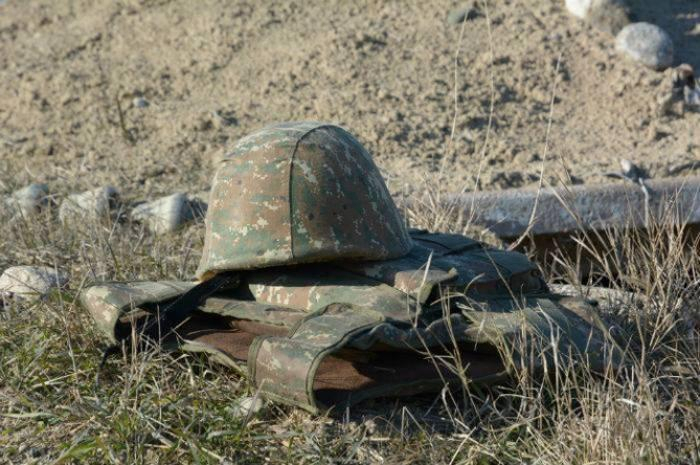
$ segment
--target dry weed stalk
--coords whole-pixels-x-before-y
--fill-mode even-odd
[[[579,247],[594,257],[596,272],[591,281],[634,292],[641,298],[601,309],[626,349],[626,369],[598,375],[562,359],[553,376],[541,378],[514,367],[517,377],[507,386],[485,388],[471,384],[458,358],[435,357],[435,363],[450,364],[462,378],[461,389],[445,390],[438,396],[367,403],[333,420],[311,417],[288,408],[270,406],[246,423],[232,413],[231,407],[242,395],[253,394],[245,378],[191,355],[173,356],[152,351],[133,355],[131,361],[111,361],[97,389],[94,380],[102,344],[87,314],[76,304],[76,294],[88,280],[185,278],[193,273],[201,246],[201,227],[195,226],[168,237],[156,238],[129,222],[85,221],[79,228],[61,225],[52,210],[33,218],[4,218],[0,226],[0,267],[21,263],[56,266],[71,272],[71,289],[36,304],[10,306],[0,311],[0,463],[149,463],[153,461],[279,463],[393,463],[399,457],[414,463],[694,463],[700,443],[700,337],[699,333],[700,293],[698,244],[688,244],[686,230],[654,223],[646,233],[626,231],[581,235]],[[467,220],[435,201],[428,214],[410,209],[413,226],[435,229],[468,230]],[[581,264],[562,255],[546,271],[550,278],[577,284]]]
[[[580,233],[579,250],[592,257],[596,271],[591,282],[634,291],[639,299],[602,308],[604,317],[626,349],[626,369],[596,374],[562,359],[551,377],[539,378],[513,364],[514,381],[506,386],[486,388],[471,384],[459,358],[425,353],[460,374],[461,389],[443,390],[438,396],[378,402],[337,414],[335,420],[314,418],[289,408],[269,406],[248,422],[234,415],[231,408],[237,399],[252,392],[245,379],[194,355],[170,355],[152,351],[132,355],[131,360],[110,362],[98,388],[93,383],[102,346],[88,315],[76,304],[76,295],[87,281],[184,278],[192,275],[202,243],[202,228],[193,227],[160,239],[127,222],[87,221],[78,227],[61,225],[50,210],[35,217],[11,219],[6,211],[0,219],[0,270],[18,263],[56,266],[71,272],[71,289],[36,304],[10,306],[0,310],[0,463],[251,463],[572,464],[700,463],[700,260],[697,243],[687,244],[686,230],[653,223],[647,232]],[[456,98],[461,35],[455,59],[454,112],[449,143],[438,176],[432,176],[423,194],[409,203],[405,214],[414,227],[469,234],[499,246],[499,239],[472,226],[455,204],[446,204],[439,180],[445,175],[459,111]],[[580,286],[581,261],[558,255],[547,277]],[[491,69],[488,126],[477,162],[476,187],[488,153],[494,111],[495,77]],[[548,144],[555,93],[553,86],[545,148]],[[3,191],[16,186],[16,179],[0,179]],[[485,3],[491,58],[494,50],[487,7]]]
[[[488,458],[489,463],[679,463],[698,463],[700,439],[700,358],[700,239],[694,239],[685,226],[671,226],[679,214],[670,201],[666,210],[643,231],[631,228],[613,231],[589,232],[582,226],[577,240],[579,252],[573,255],[557,254],[547,270],[550,280],[576,284],[585,296],[586,287],[578,282],[583,274],[582,255],[587,255],[589,285],[605,285],[637,298],[600,308],[615,338],[625,351],[624,367],[616,371],[610,367],[600,375],[564,359],[547,378],[532,377],[530,369],[511,364],[512,371],[519,374],[514,385],[482,391],[465,380],[462,397],[468,401],[457,402],[455,396],[443,396],[443,404],[453,424],[465,437],[459,447],[469,463],[480,463],[472,457]],[[472,226],[450,205],[431,205],[432,215],[422,215],[419,203],[411,218],[424,228],[451,223],[453,231],[467,230]],[[459,360],[456,354],[452,361],[443,357],[436,361],[459,371]],[[510,353],[504,345],[501,351],[506,360]]]

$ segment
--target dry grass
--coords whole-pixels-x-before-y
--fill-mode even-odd
[[[600,376],[579,367],[561,366],[553,377],[539,380],[522,371],[509,386],[485,388],[465,382],[460,391],[406,399],[368,402],[351,411],[316,418],[295,409],[269,404],[250,419],[240,418],[234,406],[241,397],[255,394],[245,377],[191,354],[141,353],[131,361],[111,360],[96,385],[96,375],[103,343],[89,316],[75,301],[82,287],[94,280],[183,279],[193,274],[203,243],[203,228],[198,224],[171,235],[156,237],[127,222],[88,221],[72,226],[60,225],[52,209],[37,217],[13,219],[0,212],[0,270],[15,264],[51,265],[70,272],[71,287],[36,304],[0,306],[0,464],[33,463],[267,463],[510,464],[700,464],[700,261],[698,244],[685,244],[683,231],[654,225],[647,234],[615,232],[600,236],[582,236],[580,247],[591,255],[597,271],[590,282],[636,293],[636,297],[601,303],[601,313],[625,348],[625,370]],[[499,246],[497,237],[473,227],[454,205],[447,205],[439,186],[407,201],[405,214],[414,227],[469,234]],[[449,176],[450,163],[459,151],[453,144],[458,108],[459,55],[462,48],[463,23],[454,62],[454,114],[439,176]],[[476,189],[489,153],[496,95],[494,70],[491,66],[488,125],[478,149]],[[581,264],[562,256],[545,270],[548,279],[580,286]],[[491,62],[495,56],[487,2],[480,2],[487,16]],[[22,187],[0,174],[0,190]],[[553,82],[546,140],[551,125],[556,87]],[[545,139],[540,180],[544,179],[548,145]],[[121,132],[131,138],[117,107]],[[8,173],[7,161],[0,160],[0,173]],[[428,185],[440,186],[433,176]]]
[[[269,404],[247,422],[234,412],[237,399],[254,393],[246,378],[191,355],[140,354],[134,361],[111,360],[97,387],[95,380],[102,342],[86,312],[76,302],[76,294],[85,283],[94,280],[182,278],[193,274],[202,244],[202,225],[194,225],[174,235],[155,237],[128,222],[87,222],[75,227],[59,225],[52,210],[34,219],[4,220],[0,229],[0,269],[13,264],[47,264],[71,272],[71,287],[36,305],[9,305],[0,314],[0,463],[332,463],[493,464],[497,463],[580,464],[698,463],[700,446],[700,297],[698,249],[686,246],[680,231],[658,226],[648,234],[608,234],[593,252],[599,274],[593,277],[620,289],[636,291],[637,298],[600,308],[627,350],[627,369],[601,377],[579,368],[561,367],[556,376],[544,380],[522,375],[508,386],[487,389],[465,383],[462,391],[402,400],[368,402],[349,412],[335,412],[333,417],[313,417],[293,409]],[[409,214],[416,226],[437,229],[470,230],[462,220],[432,204],[422,215],[418,198]],[[577,264],[560,257],[548,277],[578,285]],[[587,248],[594,238],[582,238],[580,247]]]
[[[249,420],[236,413],[237,400],[255,393],[245,377],[190,354],[142,353],[130,361],[110,360],[97,385],[95,378],[103,344],[88,314],[75,302],[80,289],[92,280],[185,279],[193,274],[203,243],[203,228],[197,224],[171,235],[156,237],[125,221],[88,221],[72,226],[58,223],[54,208],[37,217],[10,219],[7,213],[0,220],[0,270],[15,264],[53,265],[71,273],[71,287],[39,303],[28,305],[13,304],[0,311],[0,463],[277,463],[544,464],[633,464],[700,463],[700,261],[698,244],[686,244],[682,230],[654,225],[647,234],[614,232],[598,236],[581,235],[580,250],[589,252],[596,269],[590,284],[604,283],[617,290],[634,291],[636,296],[601,303],[601,313],[625,348],[625,369],[600,376],[580,367],[560,366],[555,375],[541,380],[521,371],[510,385],[487,388],[472,385],[465,379],[461,390],[408,399],[367,402],[348,412],[333,412],[333,416],[314,417],[291,408],[268,404]],[[420,196],[406,200],[404,213],[414,227],[470,234],[498,246],[497,237],[472,226],[455,205],[448,205],[434,177]],[[580,286],[582,264],[560,255],[544,270],[550,280]],[[438,176],[449,176],[449,155],[456,153],[450,138]],[[489,131],[478,153],[480,167],[488,155]],[[0,178],[0,188],[10,191],[14,181]],[[457,88],[459,46],[455,58],[455,93]],[[492,91],[489,122],[494,111]],[[455,98],[455,117],[460,112]]]

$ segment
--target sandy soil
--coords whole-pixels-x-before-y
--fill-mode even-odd
[[[423,189],[425,179],[439,179],[440,191],[473,189],[482,159],[481,187],[493,189],[536,184],[545,149],[552,91],[555,95],[548,142],[545,178],[550,182],[595,183],[604,181],[603,172],[617,170],[620,157],[640,162],[655,177],[691,174],[692,170],[674,171],[680,165],[700,158],[700,112],[657,118],[652,104],[666,76],[616,56],[613,37],[598,32],[566,13],[563,0],[494,0],[464,27],[447,24],[447,13],[459,4],[447,1],[405,2],[318,0],[287,2],[260,1],[188,0],[0,0],[0,167],[5,191],[33,181],[49,182],[53,191],[64,193],[108,183],[119,187],[127,197],[141,198],[178,191],[198,192],[208,188],[215,160],[239,137],[267,123],[293,119],[329,120],[343,124],[369,146],[395,193]],[[631,1],[636,17],[654,22],[669,30],[675,40],[678,62],[688,62],[700,70],[700,4],[697,0]],[[143,109],[133,104],[141,96],[151,104]]]

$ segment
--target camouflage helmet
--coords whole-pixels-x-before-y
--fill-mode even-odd
[[[203,280],[221,271],[255,269],[276,266],[346,259],[381,260],[404,256],[412,247],[410,236],[381,176],[369,153],[350,133],[335,125],[312,122],[289,122],[266,127],[241,139],[221,163],[214,178],[206,220],[206,234],[203,254],[197,274]]]

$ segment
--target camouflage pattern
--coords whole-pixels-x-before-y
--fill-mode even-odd
[[[118,342],[118,337],[116,333],[120,320],[127,320],[129,316],[141,313],[140,307],[146,304],[163,302],[178,296],[195,286],[196,282],[163,281],[159,282],[143,282],[119,283],[104,283],[92,286],[83,291],[80,296],[81,304],[89,310],[97,327],[104,333],[112,344]]]
[[[178,302],[196,302],[188,321],[178,320],[177,336],[164,339],[162,347],[207,353],[212,359],[240,371],[245,364],[251,380],[265,396],[317,412],[336,402],[350,403],[372,397],[439,390],[445,383],[439,368],[426,367],[423,353],[451,349],[463,355],[464,371],[475,382],[493,382],[521,367],[545,372],[550,364],[583,360],[598,369],[617,360],[602,323],[584,301],[551,295],[536,266],[521,254],[494,249],[465,236],[407,230],[370,155],[353,136],[337,126],[309,122],[272,125],[240,140],[218,169],[212,188],[203,256],[197,274],[203,281],[221,272],[238,271],[235,285],[193,301],[183,297]],[[169,281],[163,282],[105,283],[84,290],[80,300],[112,343],[126,340],[139,319],[148,317],[184,294],[195,295],[209,283],[188,293],[197,283]],[[391,371],[397,356],[409,361],[402,372]],[[418,378],[397,376],[420,369]]]
[[[468,371],[474,382],[495,382],[519,369],[547,372],[553,364],[583,362],[598,370],[619,363],[619,353],[613,350],[604,324],[584,300],[550,294],[536,267],[521,254],[496,250],[460,235],[434,234],[414,230],[410,232],[414,246],[408,255],[393,260],[360,262],[341,262],[278,267],[242,272],[238,287],[209,297],[198,309],[197,315],[216,315],[227,323],[207,329],[224,337],[241,331],[241,322],[261,323],[264,332],[251,334],[245,360],[237,359],[219,346],[185,335],[178,349],[208,353],[214,360],[241,371],[245,363],[251,380],[269,398],[317,412],[330,407],[320,399],[316,387],[320,365],[329,358],[350,352],[369,356],[382,352],[414,353],[418,362],[425,351],[448,348],[472,351],[468,366],[481,364],[483,369]],[[119,337],[118,325],[129,324],[131,315],[158,310],[156,306],[189,290],[195,283],[183,282],[104,284],[84,290],[81,300],[111,341]],[[386,381],[367,389],[352,391],[350,402],[378,396],[439,390],[445,383],[437,376],[407,383]],[[500,363],[490,362],[494,356]]]
[[[259,337],[251,347],[249,359],[249,376],[264,395],[270,398],[314,411],[330,407],[318,404],[313,387],[315,374],[323,357],[336,351],[356,335],[370,329],[383,320],[383,316],[378,312],[363,308],[342,304],[331,304],[305,320],[286,337]]]
[[[398,259],[377,262],[339,263],[340,267],[387,284],[408,294],[414,295],[420,303],[424,303],[432,295],[436,285],[445,284],[455,291],[470,295],[479,294],[518,292],[533,292],[546,290],[546,286],[537,267],[522,254],[494,249],[464,236],[452,234],[429,233],[413,229],[410,233],[415,245],[408,255]]]
[[[244,270],[332,260],[382,260],[400,257],[408,253],[412,245],[403,221],[370,154],[351,134],[339,127],[315,122],[293,122],[269,126],[241,139],[221,163],[214,179],[206,221],[206,234],[203,255],[197,274],[202,280],[225,270]]]
[[[428,234],[422,231],[411,231],[414,246],[408,255],[394,260],[363,262],[339,262],[331,264],[299,266],[292,272],[283,267],[249,272],[244,278],[248,288],[257,301],[303,309],[307,311],[316,311],[332,303],[341,302],[374,309],[396,321],[410,321],[418,304],[427,304],[431,297],[438,298],[435,291],[438,285],[444,285],[454,292],[473,296],[546,291],[546,286],[537,267],[522,254],[493,249],[463,236],[444,234]]]
[[[373,309],[396,321],[406,321],[415,309],[415,301],[413,297],[388,285],[351,273],[330,265],[305,265],[292,270],[280,268],[250,272],[245,279],[245,284],[257,301],[296,308],[309,312],[317,311],[331,304],[342,303]]]
[[[282,327],[290,330],[294,327],[306,316],[306,312],[296,309],[288,307],[271,305],[264,303],[253,301],[240,300],[220,297],[210,297],[200,308],[201,311],[242,320],[252,321],[269,325]]]

